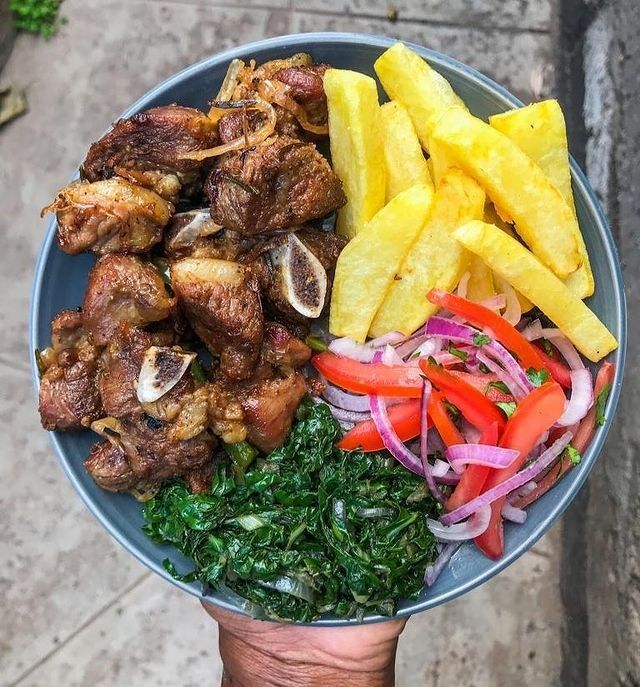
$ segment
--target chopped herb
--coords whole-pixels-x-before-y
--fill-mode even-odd
[[[491,371],[485,364],[481,362],[479,365],[479,369],[482,373],[486,374],[490,374],[492,372]]]
[[[9,8],[13,13],[13,18],[16,29],[38,34],[47,39],[51,38],[56,32],[60,24],[64,23],[64,19],[59,19],[58,16],[59,7],[61,0],[10,0],[9,4]]]
[[[328,350],[328,346],[324,340],[320,336],[309,334],[306,339],[306,343],[313,351],[322,352]]]
[[[459,418],[460,414],[460,412],[458,408],[453,404],[446,400],[444,400],[444,404],[446,408],[449,412],[452,417],[453,420],[455,421]]]
[[[439,367],[442,367],[436,360],[433,356],[429,355],[427,359],[429,364],[432,365]]]
[[[574,466],[579,464],[581,461],[581,455],[575,447],[574,448],[571,444],[566,447],[566,452],[569,459]]]
[[[598,395],[596,399],[596,421],[597,425],[601,426],[605,424],[606,420],[604,412],[606,403],[612,387],[611,384],[606,384]]]
[[[497,402],[496,404],[505,414],[509,418],[515,411],[517,406],[515,402]]]
[[[205,368],[198,358],[194,358],[189,367],[189,370],[194,380],[199,383],[205,383],[209,381],[209,379]]]
[[[552,357],[554,356],[554,350],[551,344],[547,339],[542,339],[542,344],[544,349],[547,354],[548,355]]]
[[[258,453],[254,446],[245,441],[234,444],[224,444],[225,450],[231,459],[236,478],[242,481],[246,471],[255,459]]]
[[[145,531],[155,542],[172,544],[193,561],[193,571],[181,576],[168,559],[163,565],[175,578],[198,582],[224,593],[238,595],[264,616],[281,620],[311,621],[328,611],[340,617],[361,617],[367,612],[393,615],[400,599],[416,599],[422,591],[424,570],[437,557],[437,543],[427,526],[426,517],[438,517],[439,509],[420,478],[400,466],[385,453],[342,452],[334,446],[342,431],[325,404],[304,403],[286,443],[262,459],[255,459],[245,473],[241,484],[223,460],[217,464],[209,493],[192,495],[182,481],[167,482],[144,506]],[[308,592],[302,595],[294,591],[301,586]]]
[[[477,347],[481,347],[490,343],[492,339],[488,335],[481,333],[475,333],[473,336],[473,345]]]
[[[488,383],[487,388],[492,387],[497,389],[504,393],[508,394],[512,393],[510,391],[504,382],[500,381],[493,381]]]
[[[534,386],[538,387],[545,383],[550,377],[548,370],[537,370],[533,367],[529,367],[526,371],[527,376],[530,381]]]
[[[450,344],[447,349],[450,354],[460,359],[461,361],[466,362],[468,358],[468,353],[457,348]]]

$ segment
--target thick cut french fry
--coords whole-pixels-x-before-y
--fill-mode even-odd
[[[430,169],[434,183],[437,186],[448,170],[453,167],[459,167],[446,153],[445,149],[432,139],[429,142],[429,159]]]
[[[409,335],[426,321],[438,308],[427,300],[427,293],[433,288],[448,290],[454,289],[467,267],[469,255],[452,237],[453,230],[471,219],[482,218],[485,196],[479,185],[462,171],[453,168],[442,180],[436,190],[431,211],[424,227],[398,270],[370,328],[370,336],[376,336],[397,330]]]
[[[490,124],[507,136],[537,164],[559,191],[576,216],[572,190],[565,120],[559,103],[555,100],[546,100],[521,108],[489,117]],[[594,279],[585,242],[576,222],[576,238],[582,262],[581,266],[565,280],[567,287],[580,298],[585,298],[593,294],[594,288]]]
[[[447,80],[436,71],[420,56],[399,42],[384,52],[374,64],[374,68],[386,92],[390,98],[403,104],[406,108],[413,122],[417,134],[423,148],[428,149],[430,134],[439,119],[449,107],[456,106],[466,109],[464,103],[455,93]]]
[[[337,231],[351,239],[381,209],[385,201],[385,167],[382,144],[382,134],[376,82],[371,78],[359,73],[347,70],[328,69],[323,78],[324,88],[327,97],[331,155],[333,168],[342,182],[347,202],[338,212]]]
[[[619,346],[616,339],[590,309],[576,296],[567,287],[552,271],[545,267],[537,257],[518,242],[493,225],[478,221],[472,221],[460,227],[454,232],[454,236],[465,248],[479,256],[497,273],[528,298],[548,317],[552,320],[581,353],[595,363]]]
[[[417,185],[400,193],[375,215],[341,252],[336,268],[332,292],[330,315],[330,332],[338,336],[348,336],[359,342],[364,341],[373,319],[405,257],[425,223],[431,207],[433,195],[427,185]]]
[[[515,222],[517,232],[542,262],[561,278],[565,278],[580,266],[580,257],[576,236],[576,218],[558,191],[538,166],[507,137],[483,121],[456,107],[450,109],[439,121],[432,135],[437,144],[442,146],[458,165],[481,184],[496,205],[504,210]]]
[[[391,101],[381,106],[380,111],[383,139],[383,149],[386,171],[386,201],[388,202],[399,193],[416,184],[422,184],[433,189],[430,173],[412,122],[404,106],[397,102]]]

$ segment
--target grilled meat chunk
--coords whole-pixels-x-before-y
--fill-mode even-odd
[[[311,350],[309,346],[291,333],[284,325],[274,322],[265,322],[264,338],[261,356],[262,361],[287,372],[298,368],[308,362],[311,356]]]
[[[292,372],[284,377],[274,374],[252,384],[243,389],[240,395],[245,424],[247,429],[247,440],[262,451],[268,452],[282,444],[290,432],[295,412],[306,392],[306,384],[303,376],[297,372]]]
[[[145,253],[161,240],[163,228],[167,225],[174,207],[154,192],[128,182],[118,177],[110,179],[93,183],[73,182],[59,192],[54,202],[45,208],[42,212],[56,212],[58,245],[65,253],[74,254],[89,251],[99,254],[115,252]]]
[[[89,274],[88,284],[84,299],[83,312],[84,325],[91,334],[96,344],[105,346],[117,331],[121,323],[127,322],[133,327],[160,321],[170,316],[176,300],[168,296],[162,277],[152,264],[143,262],[138,257],[115,254],[109,254],[100,258]]]
[[[241,110],[234,110],[223,116],[218,123],[218,134],[221,143],[226,143],[258,130],[265,122],[266,116],[262,111],[243,109]],[[274,109],[276,113],[276,120],[274,133],[300,139],[305,139],[305,133],[292,113],[281,107],[274,105]]]
[[[128,119],[119,120],[110,132],[91,146],[82,168],[84,176],[91,182],[117,175],[125,176],[131,172],[137,181],[161,191],[162,176],[172,174],[183,180],[184,176],[200,170],[203,163],[183,157],[186,154],[210,148],[217,144],[217,126],[204,113],[196,109],[174,105],[151,108]],[[150,175],[140,174],[148,172],[155,173]]]
[[[224,157],[208,178],[205,188],[211,203],[211,215],[214,220],[226,228],[248,235],[296,227],[312,219],[324,216],[342,206],[346,202],[341,183],[325,159],[311,143],[307,143],[285,136],[273,136],[253,148],[240,153],[231,153]]]
[[[309,227],[302,227],[296,234],[297,238],[312,252],[322,265],[325,270],[329,273],[333,271],[336,265],[339,255],[348,242],[347,238],[332,231],[325,231]]]
[[[188,472],[184,476],[184,480],[192,493],[201,494],[209,493],[211,489],[214,470],[216,465],[215,456],[214,459]]]
[[[301,103],[310,103],[320,101],[324,101],[326,109],[326,97],[323,85],[323,78],[325,73],[331,66],[327,64],[319,63],[309,65],[295,66],[287,67],[280,69],[274,73],[272,78],[289,86],[289,93],[295,100]]]
[[[93,444],[89,455],[84,464],[86,470],[100,487],[108,491],[116,492],[121,491],[126,491],[135,487],[139,480],[131,468],[124,452],[120,447],[109,441]]]
[[[220,372],[230,379],[245,379],[249,377],[258,358],[263,335],[263,317],[257,281],[249,269],[239,263],[212,259],[184,259],[172,265],[172,285],[180,303],[195,332],[213,354],[220,357]]]

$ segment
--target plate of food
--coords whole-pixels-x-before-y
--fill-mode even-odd
[[[191,594],[230,609],[264,619],[325,624],[368,622],[428,609],[466,592],[500,572],[537,541],[573,500],[601,451],[620,393],[626,342],[626,312],[619,260],[605,217],[583,173],[569,156],[563,112],[555,99],[525,106],[499,85],[459,62],[425,48],[380,37],[325,32],[281,37],[234,48],[189,67],[140,98],[88,151],[77,173],[43,211],[53,214],[38,261],[32,299],[30,339],[42,426],[50,432],[60,463],[82,499],[105,528],[145,565]]]

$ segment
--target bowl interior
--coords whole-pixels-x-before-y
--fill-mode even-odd
[[[222,53],[186,69],[151,91],[132,106],[124,116],[155,106],[175,103],[204,109],[219,88],[230,60],[236,57],[264,61],[301,51],[310,52],[315,60],[375,76],[373,65],[376,58],[394,41],[386,38],[349,34],[304,34],[261,41]],[[424,590],[419,599],[401,603],[399,613],[407,615],[436,606],[475,587],[493,576],[516,559],[539,539],[574,498],[601,450],[610,422],[599,429],[580,466],[572,471],[559,485],[530,507],[527,522],[522,526],[506,525],[506,555],[498,562],[488,560],[472,545],[465,545],[458,551],[433,588]],[[200,585],[175,582],[162,567],[162,560],[170,556],[180,571],[190,570],[190,563],[171,547],[154,545],[141,531],[142,520],[140,504],[127,495],[109,493],[98,488],[83,468],[83,463],[96,436],[85,431],[51,435],[61,465],[88,507],[108,531],[143,563],[168,580],[192,594],[202,596]],[[607,223],[582,172],[572,163],[575,200],[580,223],[589,251],[598,288],[589,305],[619,340],[621,346],[610,358],[617,366],[615,382],[608,402],[607,417],[611,418],[619,398],[626,341],[626,314],[619,260]],[[89,270],[95,259],[90,255],[69,256],[59,250],[54,240],[55,222],[51,221],[38,259],[32,300],[30,342],[31,350],[48,346],[50,321],[59,310],[80,306]],[[442,55],[418,46],[412,46],[446,77],[474,114],[482,118],[522,104],[503,88],[466,66]],[[211,593],[207,599],[236,610],[233,601]],[[326,617],[317,622],[328,624],[355,622]],[[32,363],[34,381],[37,386],[37,371]],[[379,620],[377,616],[368,616],[364,622]],[[380,100],[387,99],[380,87]]]

